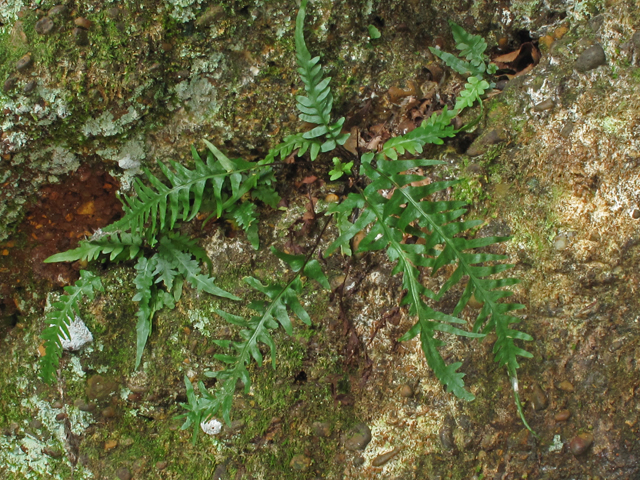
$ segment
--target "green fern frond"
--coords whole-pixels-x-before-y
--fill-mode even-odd
[[[186,420],[181,429],[185,429],[193,425],[195,429],[193,439],[194,443],[200,423],[205,419],[220,413],[227,424],[231,424],[230,413],[238,379],[245,385],[245,392],[249,391],[251,382],[247,367],[252,358],[260,366],[263,362],[263,355],[258,344],[262,344],[269,347],[273,369],[276,364],[276,348],[271,332],[280,326],[291,336],[293,329],[289,315],[289,311],[293,312],[304,324],[311,325],[311,319],[298,299],[303,287],[300,277],[302,273],[318,282],[326,288],[330,286],[317,260],[301,255],[289,255],[272,248],[273,252],[297,273],[295,277],[285,285],[275,284],[264,284],[252,277],[244,277],[246,283],[266,296],[268,301],[253,302],[247,306],[257,314],[248,319],[216,309],[217,314],[233,325],[241,327],[239,341],[221,340],[213,341],[219,346],[225,349],[232,349],[231,353],[213,355],[217,359],[228,366],[215,372],[205,372],[205,376],[217,378],[219,386],[213,394],[207,391],[202,381],[198,383],[202,397],[197,397],[190,381],[185,377],[188,404],[181,404],[188,412],[180,416]]]
[[[486,58],[484,54],[487,47],[487,43],[481,36],[470,34],[457,24],[449,20],[449,24],[454,38],[456,42],[456,47],[465,58],[475,67],[479,67],[484,63]]]
[[[464,89],[460,93],[456,100],[454,111],[461,111],[466,108],[473,106],[476,100],[479,101],[482,109],[482,101],[481,97],[485,92],[491,88],[490,84],[479,76],[472,76],[469,77]]]
[[[204,291],[210,294],[233,300],[240,300],[238,297],[215,286],[213,277],[201,273],[199,264],[190,254],[181,250],[180,245],[174,238],[167,236],[162,236],[159,243],[158,252],[159,256],[169,262],[178,273],[199,292]]]
[[[301,111],[299,118],[304,121],[326,127],[330,124],[330,115],[333,103],[333,98],[329,87],[330,77],[323,79],[319,56],[312,57],[306,45],[304,34],[304,24],[306,13],[307,0],[302,0],[297,16],[295,34],[296,58],[298,65],[298,71],[307,92],[306,96],[296,96],[297,108]],[[329,132],[327,128],[318,134],[307,135],[303,138],[310,139]]]
[[[204,259],[211,264],[205,252],[194,241],[176,233],[160,236],[157,253],[149,258],[141,257],[135,267],[137,274],[134,280],[136,288],[136,293],[132,300],[138,303],[138,310],[136,314],[138,318],[137,327],[136,354],[135,369],[139,366],[145,346],[151,333],[153,318],[156,312],[165,307],[173,309],[181,297],[183,284],[185,280],[194,288],[217,296],[234,300],[240,300],[236,296],[217,287],[214,283],[214,278],[201,273],[198,261]],[[164,289],[159,287],[164,284]]]
[[[481,76],[485,73],[495,73],[496,67],[492,64],[488,65],[488,58],[484,53],[487,47],[487,43],[481,36],[469,34],[460,26],[450,21],[449,23],[456,43],[456,47],[462,56],[466,58],[466,61],[459,58],[449,53],[433,47],[429,47],[430,51],[439,58],[447,65],[461,75],[466,75]]]
[[[455,111],[449,111],[446,107],[438,114],[432,115],[430,118],[422,122],[421,126],[404,135],[392,138],[386,141],[383,147],[382,153],[395,161],[399,155],[403,155],[408,152],[414,155],[422,153],[424,144],[434,144],[439,145],[444,143],[442,138],[447,138],[454,137],[457,132],[454,127],[450,123],[452,118],[456,115]]]
[[[300,112],[299,116],[301,120],[318,126],[302,134],[301,137],[306,140],[324,139],[318,151],[318,143],[314,142],[308,146],[312,160],[316,158],[319,151],[326,152],[334,149],[338,145],[343,145],[350,134],[341,134],[341,130],[344,123],[344,117],[331,124],[331,112],[333,104],[333,98],[329,85],[331,77],[323,78],[319,55],[313,58],[306,45],[304,34],[304,22],[306,14],[307,0],[303,0],[297,15],[295,35],[296,55],[298,66],[298,72],[305,88],[306,96],[300,95],[296,97],[297,107]]]
[[[64,288],[65,293],[60,297],[59,301],[52,304],[52,310],[45,316],[45,322],[49,325],[40,336],[44,340],[45,354],[40,360],[40,375],[43,381],[51,384],[62,353],[62,339],[70,339],[69,327],[78,313],[78,303],[85,298],[92,301],[96,291],[104,291],[100,278],[88,271],[82,270],[79,278],[73,286],[68,286]]]
[[[448,66],[461,75],[479,75],[483,72],[476,68],[468,62],[457,57],[451,53],[440,50],[439,48],[429,47],[430,52],[439,58]]]
[[[244,202],[237,205],[229,211],[229,215],[235,222],[239,226],[246,232],[247,238],[250,242],[255,250],[259,249],[257,205],[251,202]]]
[[[283,160],[291,154],[294,150],[298,150],[297,156],[302,156],[309,150],[311,158],[314,161],[320,151],[321,144],[319,141],[311,140],[304,138],[302,133],[297,133],[299,134],[290,135],[285,138],[283,142],[270,149],[267,156],[259,162],[266,165],[272,163],[279,158]]]
[[[490,331],[495,331],[498,338],[495,348],[496,360],[502,365],[507,365],[510,377],[515,378],[516,356],[531,356],[524,350],[515,346],[514,339],[531,340],[530,336],[508,327],[519,319],[505,315],[509,311],[524,307],[518,304],[500,304],[499,300],[512,294],[500,288],[518,283],[516,279],[499,279],[487,278],[506,270],[513,265],[494,263],[504,260],[503,256],[474,251],[507,239],[498,237],[467,239],[460,235],[483,222],[458,220],[466,213],[465,203],[448,201],[435,202],[427,200],[432,194],[452,186],[455,182],[435,182],[426,186],[412,187],[411,183],[424,177],[401,173],[416,167],[434,165],[435,161],[423,160],[388,161],[379,153],[374,162],[362,163],[362,170],[372,181],[362,192],[350,195],[342,204],[330,208],[328,213],[340,213],[343,218],[356,208],[362,209],[360,216],[353,224],[343,224],[340,237],[327,249],[327,255],[345,246],[357,232],[370,229],[359,245],[359,251],[386,250],[390,260],[398,262],[393,273],[403,273],[403,285],[407,292],[402,303],[410,305],[409,313],[418,317],[418,321],[401,340],[407,340],[420,334],[422,347],[428,363],[439,380],[460,398],[469,399],[473,396],[463,388],[462,374],[455,372],[461,364],[446,366],[437,350],[441,343],[433,337],[436,330],[466,336],[483,336]],[[437,301],[453,286],[462,281],[463,277],[467,278],[467,286],[452,315],[446,315],[429,308],[423,298]],[[433,276],[444,265],[457,264],[455,271],[437,293],[419,284],[418,268],[428,268]],[[472,332],[467,332],[451,325],[466,323],[457,317],[473,294],[485,304],[477,319]],[[423,244],[406,245],[400,242],[405,234],[422,238]],[[391,198],[387,199],[380,194],[380,190],[393,190]]]
[[[340,237],[327,250],[326,254],[329,255],[359,232],[369,227],[369,232],[360,243],[358,251],[373,251],[385,249],[390,260],[397,262],[393,274],[403,272],[403,287],[408,291],[402,303],[410,305],[409,313],[418,318],[417,324],[401,339],[406,340],[420,335],[422,348],[428,364],[442,384],[446,385],[450,391],[460,398],[471,400],[475,397],[464,388],[462,379],[465,374],[456,371],[462,364],[458,362],[446,365],[438,350],[444,343],[435,338],[435,332],[440,331],[463,336],[480,337],[485,335],[465,331],[452,325],[465,323],[464,321],[434,310],[427,305],[422,297],[435,298],[436,294],[420,284],[418,267],[431,267],[435,264],[433,246],[401,244],[404,233],[418,234],[424,238],[425,234],[410,225],[415,217],[409,219],[413,213],[397,202],[398,196],[395,192],[390,201],[377,192],[381,189],[389,189],[395,186],[392,181],[387,180],[369,165],[363,163],[363,168],[368,175],[376,179],[360,193],[350,194],[347,200],[341,204],[329,209],[329,213],[335,212],[348,213],[354,208],[363,208],[361,215],[347,231],[342,231]],[[402,182],[401,187],[416,180],[418,175],[399,175],[399,172],[421,166],[433,165],[435,161],[425,160],[416,160],[388,162],[381,155],[377,158],[378,166],[393,172],[393,180]],[[429,188],[413,187],[421,189],[420,195],[426,196],[448,187],[451,182],[442,182],[426,186]],[[442,205],[449,202],[431,202],[433,214],[437,214],[438,208],[461,207],[459,202],[452,205]]]
[[[177,220],[191,221],[200,211],[205,193],[209,192],[215,209],[215,213],[219,217],[256,186],[266,167],[239,159],[230,159],[213,145],[205,140],[210,153],[205,164],[197,153],[193,151],[195,169],[191,170],[174,161],[170,161],[170,166],[159,163],[160,168],[169,183],[168,187],[146,168],[145,173],[150,186],[146,185],[138,178],[134,186],[136,196],[123,198],[124,217],[110,226],[111,230],[129,231],[134,234],[144,235],[151,246],[155,246],[157,233],[166,229],[173,229]]]
[[[154,273],[157,267],[157,254],[148,259],[144,257],[140,257],[135,267],[137,274],[134,280],[136,288],[136,293],[132,300],[138,303],[138,309],[136,313],[138,320],[136,328],[137,335],[136,346],[136,357],[134,369],[137,369],[140,364],[145,345],[151,332],[152,318],[155,313],[155,302],[153,300],[157,295],[157,289],[154,285]]]
[[[91,240],[81,240],[77,248],[53,255],[44,260],[44,263],[67,262],[71,262],[79,260],[90,261],[98,259],[101,254],[109,255],[109,261],[128,260],[135,258],[141,251],[143,240],[141,236],[128,233],[120,233],[116,232]]]

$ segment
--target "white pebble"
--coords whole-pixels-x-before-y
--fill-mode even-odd
[[[212,420],[201,422],[200,426],[204,433],[211,436],[219,434],[221,432],[223,424],[215,418],[210,419]]]
[[[93,336],[80,317],[75,316],[75,320],[68,327],[70,338],[66,339],[60,336],[61,343],[64,350],[73,351],[79,350],[87,344],[93,341]]]

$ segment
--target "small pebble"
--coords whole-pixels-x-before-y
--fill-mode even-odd
[[[555,421],[559,422],[563,422],[568,420],[570,418],[571,414],[571,413],[567,408],[556,413],[554,417]]]
[[[105,451],[109,451],[117,447],[118,445],[118,440],[113,439],[105,442],[104,449]]]
[[[640,209],[634,208],[631,213],[631,217],[634,219],[636,219],[640,218]]]
[[[27,94],[31,92],[36,88],[37,84],[38,83],[34,80],[30,80],[24,87],[23,89],[23,93]]]
[[[560,135],[564,138],[568,138],[572,132],[574,127],[573,122],[569,121],[564,125],[564,126],[560,132]]]
[[[444,424],[440,429],[438,435],[441,443],[446,449],[451,450],[455,448],[455,443],[453,433],[453,419],[447,417]]]
[[[598,31],[602,25],[604,21],[604,16],[600,14],[601,15],[597,15],[589,20],[589,26],[593,29],[594,33]]]
[[[120,9],[116,7],[112,7],[108,9],[107,9],[106,13],[109,18],[114,19],[118,18],[120,14]]]
[[[37,21],[34,27],[36,33],[42,35],[46,35],[52,32],[54,28],[54,23],[52,19],[47,16]]]
[[[345,448],[352,451],[360,450],[364,450],[371,440],[372,438],[370,429],[367,425],[363,423],[359,423],[352,428],[346,437],[345,444]]]
[[[168,466],[168,462],[166,461],[158,461],[157,463],[156,461],[155,468],[158,470],[163,470]]]
[[[404,384],[401,389],[400,392],[401,396],[405,398],[408,398],[413,396],[414,392],[413,393],[413,388],[408,384]]]
[[[508,83],[508,80],[504,79],[502,80],[498,80],[500,81],[496,82],[496,89],[502,91],[504,90]]]
[[[79,17],[74,20],[75,25],[82,28],[86,30],[90,29],[93,23],[89,20],[83,17]]]
[[[62,451],[55,449],[51,447],[47,446],[41,451],[45,454],[53,458],[58,458],[62,457]]]
[[[58,5],[53,7],[49,10],[48,15],[51,18],[67,16],[68,10],[66,6],[62,5]]]
[[[12,76],[11,76],[4,82],[3,86],[3,90],[4,92],[8,92],[12,90],[16,87],[17,83],[17,78]]]
[[[308,469],[311,464],[311,459],[303,454],[294,455],[290,462],[289,466],[294,470],[299,471],[304,471]]]
[[[537,104],[533,107],[534,112],[540,112],[552,109],[555,105],[555,104],[552,99],[547,99]]]
[[[331,428],[329,422],[314,422],[312,425],[312,429],[315,436],[319,437],[328,438],[331,434]]]
[[[134,442],[134,439],[130,437],[126,437],[120,442],[123,446],[127,447],[131,446]]]
[[[73,31],[73,36],[75,40],[76,45],[79,46],[85,46],[89,45],[89,43],[88,34],[86,30],[79,27],[75,27]]]
[[[553,245],[554,249],[560,251],[566,249],[568,245],[568,238],[564,235],[560,235],[556,236],[553,242]]]
[[[475,294],[472,294],[467,303],[472,309],[478,310],[482,308],[484,304],[484,303],[478,300],[475,296]]]
[[[221,463],[216,466],[216,468],[213,473],[212,480],[224,480],[228,479],[226,465]]]
[[[29,53],[19,59],[16,65],[16,69],[20,72],[23,72],[30,68],[33,64],[32,55]]]
[[[397,447],[389,452],[379,455],[372,460],[372,466],[376,467],[384,465],[388,462],[401,451],[401,448]]]
[[[574,437],[570,442],[569,447],[574,456],[579,456],[584,454],[589,448],[593,442],[593,435],[589,433],[582,433]]]
[[[132,477],[131,473],[128,468],[124,467],[121,467],[116,470],[116,476],[117,476],[119,480],[130,480]]]
[[[557,386],[560,390],[571,393],[572,392],[574,391],[574,386],[569,382],[565,380],[565,381],[560,382]]]
[[[74,401],[74,406],[78,408],[78,409],[82,411],[89,412],[95,411],[96,407],[97,406],[93,403],[89,403],[84,400],[85,399],[79,398]]]
[[[601,45],[595,44],[581,53],[575,63],[575,69],[579,72],[583,73],[591,70],[606,64],[606,58],[605,53]]]
[[[539,385],[535,384],[532,392],[531,399],[533,407],[535,411],[540,411],[545,409],[548,405],[548,400],[547,396],[543,390],[541,389]]]
[[[116,416],[116,413],[114,408],[109,406],[110,407],[106,407],[101,413],[104,418],[112,418]]]
[[[42,426],[42,422],[38,419],[33,419],[29,424],[30,427],[34,429],[40,429]]]

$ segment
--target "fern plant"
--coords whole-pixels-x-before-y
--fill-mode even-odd
[[[135,369],[139,366],[144,348],[151,332],[152,319],[155,313],[165,307],[172,309],[180,298],[184,280],[197,290],[233,300],[240,299],[216,286],[213,278],[200,272],[200,262],[206,263],[211,271],[211,263],[203,249],[190,239],[172,231],[178,220],[190,221],[204,208],[212,212],[208,218],[225,216],[244,229],[254,248],[259,247],[256,207],[255,203],[244,199],[248,195],[275,207],[280,199],[274,188],[275,179],[271,168],[239,159],[229,159],[213,145],[205,141],[208,148],[207,161],[203,162],[197,151],[191,148],[196,169],[190,170],[176,162],[170,162],[170,168],[160,162],[160,168],[169,182],[168,186],[147,169],[145,173],[150,187],[137,178],[134,189],[136,196],[122,198],[125,213],[122,219],[110,225],[92,239],[81,241],[77,248],[51,256],[44,262],[94,261],[102,258],[114,262],[138,259],[135,268],[137,272],[134,282],[137,291],[132,300],[138,303]],[[46,319],[53,325],[42,334],[48,343],[42,362],[49,369],[41,371],[43,379],[51,381],[50,366],[57,365],[62,352],[60,342],[51,340],[68,334],[64,322],[57,321],[55,309]],[[86,291],[87,282],[81,278],[73,288],[78,298]],[[77,310],[77,299],[67,307],[69,315]]]
[[[517,284],[517,280],[498,276],[513,266],[502,262],[507,258],[481,250],[508,239],[503,237],[471,238],[470,230],[483,222],[462,220],[466,212],[465,202],[431,200],[432,196],[456,184],[454,180],[421,185],[425,177],[412,173],[412,169],[435,166],[441,161],[405,158],[422,153],[425,144],[440,144],[457,133],[451,119],[476,104],[492,85],[483,76],[496,70],[484,54],[487,45],[481,37],[471,35],[455,24],[450,24],[462,58],[437,50],[431,51],[460,74],[470,75],[452,109],[445,108],[408,133],[388,140],[377,152],[364,153],[357,163],[333,156],[332,178],[351,175],[354,164],[359,166],[358,175],[351,178],[352,191],[342,203],[331,206],[326,213],[330,217],[308,255],[290,255],[272,248],[272,252],[289,266],[294,274],[286,284],[264,284],[252,277],[244,281],[267,298],[247,305],[254,313],[247,318],[216,309],[218,316],[240,328],[237,340],[214,340],[224,352],[213,356],[226,366],[204,375],[217,378],[215,391],[209,392],[202,381],[198,383],[199,394],[185,375],[187,399],[184,428],[194,427],[196,434],[201,423],[218,414],[229,424],[237,380],[248,390],[251,383],[248,367],[252,359],[262,365],[262,347],[268,347],[275,366],[276,348],[272,332],[281,326],[289,334],[293,333],[289,310],[307,325],[311,320],[298,299],[303,289],[302,274],[330,288],[314,253],[330,221],[335,221],[339,234],[324,254],[352,254],[351,241],[358,232],[366,232],[357,251],[385,251],[390,261],[395,263],[393,274],[401,274],[405,293],[401,301],[416,322],[400,339],[406,341],[418,336],[427,362],[440,382],[457,397],[467,400],[475,398],[465,387],[459,361],[447,365],[440,352],[444,344],[441,334],[481,338],[494,331],[497,339],[494,346],[495,361],[506,368],[513,387],[518,411],[527,429],[519,398],[517,377],[518,357],[532,357],[516,343],[531,340],[530,336],[513,328],[520,320],[511,314],[523,305],[503,302],[512,293],[504,288]],[[208,141],[205,161],[193,147],[193,170],[178,163],[159,164],[164,180],[145,169],[146,182],[136,179],[133,196],[122,198],[125,215],[94,238],[83,242],[75,249],[52,256],[46,261],[136,261],[135,294],[133,301],[138,302],[135,368],[139,366],[155,312],[180,302],[184,282],[199,290],[230,300],[241,300],[216,286],[213,278],[201,272],[202,264],[212,266],[204,251],[195,241],[175,232],[178,223],[191,221],[203,212],[211,212],[207,218],[227,218],[243,229],[254,248],[259,247],[256,199],[275,208],[281,199],[275,190],[275,177],[271,164],[290,155],[309,155],[311,161],[345,143],[349,134],[341,132],[345,119],[331,120],[333,97],[318,58],[310,55],[303,34],[307,0],[302,0],[295,27],[296,62],[305,93],[296,97],[300,119],[313,126],[307,131],[287,136],[282,143],[272,148],[264,159],[256,163],[229,158]],[[60,342],[83,294],[90,298],[101,285],[98,278],[85,271],[74,287],[66,287],[67,293],[49,315],[51,326],[42,334],[48,344],[43,362],[43,377],[50,380],[61,353]],[[436,304],[452,287],[464,283],[464,291],[450,314],[437,311]],[[446,267],[454,271],[437,291],[425,287],[419,279],[425,274],[435,275]],[[472,296],[483,304],[470,330],[460,316]],[[408,235],[419,240],[411,245],[403,241]]]
[[[436,332],[481,339],[494,330],[497,338],[494,348],[496,362],[506,367],[513,386],[517,410],[528,429],[519,398],[517,379],[518,357],[531,357],[530,353],[517,346],[515,340],[531,340],[531,336],[510,327],[520,320],[508,313],[524,307],[515,303],[498,303],[512,292],[502,289],[518,282],[512,278],[492,278],[513,266],[502,262],[507,257],[476,251],[509,239],[498,237],[467,239],[465,233],[484,222],[478,221],[460,221],[466,212],[466,202],[445,201],[433,202],[429,197],[457,182],[436,182],[426,186],[414,187],[410,183],[423,180],[422,176],[405,173],[415,168],[443,163],[431,160],[399,160],[402,155],[422,153],[425,144],[442,144],[445,138],[454,136],[457,132],[450,121],[465,109],[474,105],[491,86],[481,75],[485,72],[493,72],[493,66],[486,66],[484,54],[487,45],[480,37],[469,35],[456,25],[452,24],[458,47],[468,62],[444,54],[444,58],[472,74],[451,111],[446,108],[424,121],[422,125],[405,135],[389,139],[378,154],[371,152],[361,156],[360,176],[370,182],[341,203],[330,207],[326,214],[335,218],[340,234],[324,254],[330,255],[339,250],[351,256],[350,240],[359,232],[368,231],[359,245],[359,251],[385,250],[390,260],[397,263],[392,274],[401,274],[406,293],[400,305],[409,305],[409,313],[416,318],[416,324],[400,339],[406,341],[419,335],[427,362],[440,382],[459,398],[471,401],[474,397],[464,386],[461,362],[446,365],[439,351],[444,344]],[[201,397],[197,395],[190,381],[185,378],[188,399],[185,428],[221,411],[228,424],[235,382],[239,377],[247,387],[249,379],[245,368],[252,339],[257,344],[257,337],[244,329],[241,335],[245,342],[219,341],[218,345],[227,348],[232,344],[240,354],[231,357],[222,355],[217,359],[236,366],[209,374],[224,382],[212,395],[203,384],[199,382]],[[322,79],[321,70],[301,39],[306,2],[303,1],[296,25],[297,63],[311,65],[317,70],[310,75],[308,67],[298,69],[307,92],[323,91],[324,98],[330,98],[327,81]],[[283,157],[299,147],[298,156],[313,148],[309,155],[313,160],[326,143],[304,144],[304,134],[287,137],[283,146],[272,149],[267,160],[272,161],[278,151]],[[465,278],[466,286],[452,314],[445,314],[430,307],[428,302],[436,302]],[[420,283],[421,272],[429,271],[433,275],[451,263],[457,267],[436,293]],[[317,105],[312,113],[312,100],[297,98],[302,120],[327,126],[328,117],[319,115],[325,105]],[[465,330],[466,322],[459,317],[472,295],[484,304],[470,331]],[[334,169],[329,173],[337,179],[349,171],[339,158],[333,157]],[[248,324],[242,319],[219,312],[228,321],[246,328]],[[405,236],[416,236],[422,243],[407,244],[402,241]],[[390,190],[394,193],[388,199],[379,192]],[[257,350],[254,357],[260,364],[261,354]],[[318,132],[326,134],[329,130],[316,127]],[[356,212],[361,212],[355,221],[350,221]],[[261,317],[254,317],[254,325],[258,325]],[[281,295],[285,291],[282,287],[276,290]]]
[[[516,345],[515,340],[533,340],[529,335],[510,328],[520,320],[507,312],[523,308],[522,304],[497,302],[513,293],[502,288],[519,283],[515,278],[487,278],[508,270],[514,265],[500,263],[506,256],[479,252],[474,250],[508,240],[508,237],[491,237],[468,239],[463,236],[465,232],[483,223],[479,220],[459,221],[466,212],[466,203],[457,201],[429,201],[428,197],[454,185],[457,181],[435,182],[425,186],[410,186],[424,177],[406,172],[413,168],[434,165],[442,162],[430,160],[388,160],[384,153],[376,154],[370,153],[363,156],[361,173],[373,181],[359,193],[351,193],[343,203],[330,207],[327,213],[339,215],[340,237],[331,244],[326,253],[330,255],[339,248],[349,252],[348,243],[359,231],[369,231],[357,248],[360,252],[385,250],[390,260],[397,263],[393,274],[403,273],[403,287],[407,291],[400,305],[409,305],[409,313],[417,318],[416,324],[399,340],[406,341],[420,335],[421,345],[428,364],[440,382],[459,398],[471,400],[475,397],[464,388],[463,373],[457,372],[461,362],[446,366],[438,350],[444,343],[434,336],[437,331],[480,339],[493,330],[497,337],[494,348],[495,360],[502,366],[506,366],[514,391],[518,411],[527,426],[522,413],[517,383],[518,356],[532,358],[531,354]],[[425,299],[435,302],[466,277],[466,287],[451,315],[444,314],[429,307]],[[457,265],[455,269],[437,293],[425,287],[420,283],[420,270],[428,270],[433,277],[441,268],[451,264]],[[484,304],[470,332],[454,326],[467,324],[458,317],[467,304],[472,295]],[[417,237],[420,241],[414,244],[401,243],[406,236]],[[348,221],[355,209],[363,211],[354,223]],[[394,191],[390,198],[385,198],[379,191]]]

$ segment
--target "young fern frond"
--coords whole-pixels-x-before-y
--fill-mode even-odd
[[[316,140],[310,140],[303,137],[303,133],[297,133],[297,134],[286,136],[283,142],[270,149],[267,156],[258,163],[265,164],[271,164],[279,158],[283,160],[295,150],[298,149],[297,156],[302,156],[309,150],[312,161],[313,159],[314,161],[320,151],[322,143]]]
[[[331,77],[323,78],[321,65],[319,64],[320,56],[312,57],[306,45],[304,34],[304,22],[306,14],[307,0],[302,0],[296,21],[295,41],[296,49],[296,58],[298,65],[298,71],[305,88],[306,96],[300,95],[296,97],[297,107],[300,112],[299,118],[304,121],[318,126],[302,134],[303,138],[309,140],[317,139],[322,137],[326,138],[319,151],[326,152],[332,150],[338,145],[344,145],[349,135],[340,133],[345,118],[341,118],[331,125],[331,112],[333,104],[333,97],[330,90],[329,84]],[[317,154],[312,144],[310,153],[313,160]]]
[[[151,186],[146,185],[138,178],[134,186],[136,196],[123,198],[123,206],[125,214],[122,219],[109,226],[110,231],[122,231],[144,236],[151,247],[156,244],[158,232],[173,229],[178,220],[190,221],[200,212],[204,199],[209,200],[215,211],[213,215],[219,217],[235,207],[245,194],[259,186],[265,191],[269,190],[271,198],[278,197],[272,185],[272,175],[270,167],[248,162],[241,159],[230,159],[213,145],[205,140],[209,153],[205,164],[194,148],[192,151],[196,169],[191,170],[174,161],[170,161],[170,166],[159,163],[160,168],[169,182],[168,186],[161,182],[159,178],[145,168],[145,174]]]
[[[484,53],[487,47],[486,41],[480,35],[473,35],[467,32],[459,25],[449,20],[449,24],[454,38],[456,42],[456,47],[465,58],[475,67],[482,69],[484,68],[482,66],[487,59]]]
[[[263,362],[263,355],[259,347],[260,343],[269,347],[273,369],[276,364],[276,348],[271,332],[281,326],[287,334],[292,335],[293,331],[288,311],[293,312],[304,324],[311,325],[311,319],[298,300],[303,287],[300,277],[302,273],[328,288],[329,284],[318,262],[310,257],[290,255],[280,252],[272,248],[273,252],[290,266],[297,274],[285,285],[277,284],[265,285],[253,277],[245,277],[245,282],[266,296],[269,300],[253,302],[247,306],[257,314],[248,319],[219,310],[215,312],[230,323],[241,327],[239,334],[242,340],[237,341],[225,340],[213,340],[221,348],[233,350],[231,354],[217,354],[213,357],[229,366],[215,372],[205,372],[205,376],[217,378],[219,384],[214,394],[209,393],[201,380],[198,384],[202,397],[197,397],[189,379],[185,376],[188,404],[181,404],[188,412],[180,416],[186,419],[181,429],[186,429],[193,425],[194,429],[193,441],[195,441],[201,421],[220,413],[227,424],[231,423],[230,415],[237,382],[239,380],[245,385],[245,393],[249,392],[251,382],[247,367],[252,358],[261,366]]]
[[[459,113],[459,110],[449,110],[445,107],[441,113],[432,115],[429,119],[423,121],[421,125],[405,135],[394,137],[386,141],[383,146],[382,153],[389,158],[396,160],[399,156],[403,155],[407,152],[414,155],[423,151],[422,147],[426,144],[434,144],[439,145],[444,143],[442,139],[447,138],[454,137],[457,131],[450,123],[453,118]],[[362,157],[364,162],[370,161],[373,157],[372,155],[366,155]]]
[[[466,61],[459,58],[449,53],[433,47],[429,47],[430,51],[439,58],[447,65],[461,75],[472,75],[481,78],[484,73],[494,74],[497,67],[493,64],[488,63],[488,58],[484,53],[487,47],[486,41],[480,36],[470,34],[458,25],[450,21],[449,23],[456,43],[456,47],[466,59]]]
[[[58,302],[54,302],[51,310],[44,319],[48,326],[41,335],[45,348],[45,354],[40,360],[40,375],[43,381],[51,384],[62,353],[62,339],[70,339],[69,327],[78,313],[78,304],[84,297],[93,300],[96,291],[104,291],[100,278],[88,271],[82,270],[79,278],[73,286],[68,286],[64,288],[65,293],[60,298]]]
[[[482,109],[483,107],[481,96],[485,93],[485,91],[491,88],[491,85],[485,80],[478,76],[469,77],[464,89],[460,93],[456,100],[456,104],[453,111],[461,111],[466,108],[472,106],[477,99]]]

